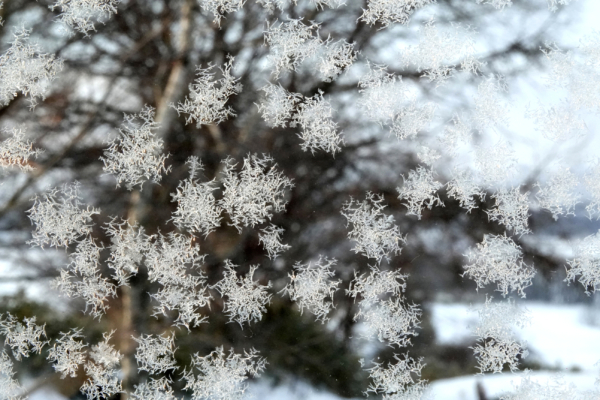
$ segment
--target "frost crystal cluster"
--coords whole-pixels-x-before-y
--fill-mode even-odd
[[[514,152],[509,143],[503,140],[500,140],[490,147],[477,147],[476,154],[475,165],[483,182],[489,185],[503,184],[512,178],[517,173],[516,168],[517,160]]]
[[[261,230],[258,236],[259,238],[259,243],[261,243],[267,252],[269,258],[272,259],[276,258],[278,255],[290,249],[290,246],[281,242],[284,230],[272,224]]]
[[[419,73],[439,86],[444,83],[454,74],[457,62],[461,62],[464,69],[477,74],[481,67],[480,62],[474,57],[475,51],[474,32],[459,25],[452,26],[448,31],[442,32],[435,26],[434,21],[430,19],[421,30],[421,35],[418,44],[407,48],[400,54],[405,66],[413,65]]]
[[[477,208],[476,203],[475,196],[479,197],[481,201],[485,200],[486,193],[481,186],[476,183],[472,173],[468,170],[463,170],[455,169],[453,172],[453,178],[447,184],[447,195],[459,201],[461,207],[465,208],[469,214],[473,208]]]
[[[465,271],[463,275],[467,276],[475,281],[478,288],[482,288],[491,283],[497,283],[497,290],[504,296],[513,291],[518,291],[519,295],[525,297],[524,289],[531,285],[531,281],[535,274],[535,270],[531,267],[525,264],[522,258],[522,252],[519,246],[510,238],[505,235],[499,235],[485,234],[482,243],[478,243],[474,249],[470,249],[465,256],[467,257],[469,264],[464,266]]]
[[[332,280],[336,272],[330,269],[338,262],[334,259],[320,258],[316,263],[301,264],[299,261],[294,266],[295,272],[289,274],[290,282],[282,291],[290,296],[291,300],[296,302],[302,314],[305,308],[316,316],[317,321],[320,320],[324,323],[329,319],[328,315],[333,307],[333,297],[341,280]]]
[[[213,23],[220,25],[221,18],[223,18],[225,14],[240,10],[243,6],[245,0],[198,0],[199,4],[203,11],[210,13],[214,15]]]
[[[273,69],[272,74],[277,79],[282,72],[295,70],[308,58],[316,54],[321,46],[321,41],[316,34],[320,26],[314,22],[309,25],[304,24],[301,19],[291,19],[286,22],[279,22],[279,24],[267,25],[267,29],[264,33],[265,44],[269,46],[269,53],[268,60]]]
[[[407,202],[403,203],[407,208],[407,215],[416,215],[420,221],[422,212],[425,207],[429,209],[436,205],[441,206],[445,206],[436,193],[443,185],[434,180],[433,171],[420,166],[415,170],[411,170],[406,179],[403,175],[404,185],[396,189],[399,194],[398,198]]]
[[[138,273],[139,267],[145,254],[149,248],[149,243],[144,233],[143,229],[136,226],[131,226],[126,220],[119,223],[114,219],[106,226],[105,230],[111,239],[110,252],[110,257],[107,263],[109,268],[114,271],[113,276],[118,286],[129,286],[129,280]]]
[[[520,235],[532,233],[528,227],[529,210],[528,197],[529,191],[523,194],[519,193],[521,188],[517,187],[513,189],[503,189],[495,193],[491,196],[495,201],[495,208],[486,211],[490,221],[495,221],[505,226],[507,230],[512,230],[515,235]]]
[[[566,281],[574,281],[578,279],[585,289],[587,294],[600,290],[600,231],[594,235],[591,235],[581,240],[575,246],[575,257],[567,262],[568,265]]]
[[[517,306],[511,298],[501,302],[493,302],[490,296],[484,305],[477,310],[479,317],[478,325],[474,328],[474,334],[477,338],[477,343],[473,348],[480,373],[488,372],[501,373],[505,363],[512,372],[518,370],[519,359],[525,358],[528,354],[525,343],[516,339],[513,332],[514,328],[522,328],[529,323],[529,315],[527,311]]]
[[[266,94],[264,100],[258,105],[258,109],[267,125],[272,128],[281,127],[286,127],[289,119],[290,119],[298,103],[302,100],[302,95],[295,93],[291,93],[286,90],[280,85],[275,85],[270,83],[260,89]]]
[[[152,378],[148,381],[135,386],[135,392],[130,396],[134,400],[180,400],[175,397],[173,390],[171,386],[171,381],[165,377],[162,377],[158,379]]]
[[[572,107],[567,102],[562,104],[548,108],[544,108],[540,106],[536,108],[529,108],[525,115],[536,123],[536,129],[540,131],[545,138],[556,142],[560,142],[581,137],[586,133],[586,126],[584,122]]]
[[[340,40],[335,42],[328,41],[323,44],[324,54],[320,55],[319,70],[321,78],[324,82],[331,82],[339,75],[353,64],[357,57],[357,53],[354,49],[354,44],[346,42],[345,40]]]
[[[233,225],[241,232],[242,228],[248,226],[253,227],[264,222],[272,217],[274,212],[280,212],[284,210],[287,202],[284,198],[286,189],[291,189],[293,185],[290,179],[284,176],[282,172],[278,172],[272,158],[266,155],[260,156],[253,154],[244,158],[241,172],[235,172],[236,164],[232,158],[228,158],[223,161],[224,167],[222,171],[224,188],[223,197],[218,203],[229,215]]]
[[[519,384],[513,384],[516,392],[500,397],[500,400],[556,400],[569,399],[573,400],[598,399],[588,392],[588,397],[579,393],[573,383],[568,384],[562,376],[554,377],[543,383],[534,380],[528,370]]]
[[[340,146],[343,142],[343,139],[337,131],[337,124],[333,119],[333,110],[329,101],[325,100],[320,90],[319,93],[312,97],[304,99],[298,106],[297,114],[294,115],[291,125],[293,127],[300,126],[301,130],[299,136],[302,141],[301,147],[303,151],[309,150],[314,154],[316,150],[321,150],[334,154],[342,150]]]
[[[99,210],[89,207],[81,209],[81,198],[79,194],[79,183],[66,184],[61,188],[54,188],[43,194],[41,198],[37,196],[33,198],[34,204],[28,211],[30,220],[35,227],[30,244],[34,244],[42,247],[47,244],[53,247],[66,247],[80,238],[91,233],[92,229],[92,215],[99,214]]]
[[[199,183],[196,178],[197,174],[203,170],[203,166],[197,157],[193,156],[188,159],[187,163],[190,169],[190,178],[180,182],[176,192],[171,194],[173,201],[178,203],[177,210],[174,212],[173,221],[176,226],[181,229],[186,229],[195,234],[207,236],[221,225],[221,208],[217,205],[213,192],[218,188],[215,179],[208,182]]]
[[[218,124],[226,120],[231,116],[236,115],[232,107],[226,105],[231,95],[238,94],[242,92],[242,86],[239,82],[239,78],[235,78],[231,73],[234,57],[229,56],[227,61],[224,66],[219,68],[221,72],[222,78],[215,81],[215,65],[211,64],[206,68],[197,67],[197,78],[195,82],[189,86],[190,95],[176,105],[172,104],[171,107],[175,109],[178,114],[188,114],[186,118],[186,123],[196,122],[197,126],[209,124]]]
[[[397,255],[401,252],[400,244],[405,242],[396,224],[393,216],[384,214],[383,210],[386,206],[382,204],[384,200],[382,195],[378,195],[368,192],[366,198],[362,203],[353,199],[343,205],[342,214],[347,218],[347,225],[352,225],[352,229],[348,234],[349,239],[357,242],[352,250],[356,253],[360,253],[369,258],[375,258],[379,263],[383,259],[389,260],[391,255]]]
[[[368,120],[374,121],[387,128],[399,139],[415,138],[418,133],[429,125],[436,111],[435,105],[431,103],[421,104],[417,103],[415,96],[402,81],[401,77],[388,73],[384,65],[372,65],[368,64],[369,72],[360,78],[358,83],[360,98],[357,103],[361,108],[363,113]]]
[[[579,184],[577,177],[566,167],[560,165],[559,171],[555,173],[546,185],[536,184],[538,190],[536,197],[541,207],[551,212],[554,219],[557,220],[559,215],[575,215],[574,208],[579,203],[581,197],[577,191]]]
[[[71,261],[67,268],[60,271],[60,276],[53,281],[53,286],[69,297],[79,297],[85,300],[86,308],[94,318],[100,318],[106,311],[109,307],[108,302],[109,297],[116,297],[116,286],[107,279],[102,276],[100,269],[100,254],[101,248],[96,245],[92,239],[87,238],[78,243],[76,250],[70,257]]]
[[[406,355],[403,358],[396,354],[394,356],[396,363],[384,367],[383,364],[374,362],[375,366],[367,370],[370,374],[372,382],[366,392],[381,393],[384,400],[389,400],[404,399],[408,400],[417,399],[425,399],[425,392],[427,388],[426,381],[420,379],[421,371],[424,366],[421,359],[416,361]]]
[[[83,349],[88,346],[81,341],[84,337],[81,328],[73,329],[68,332],[60,332],[60,338],[56,340],[55,344],[49,351],[47,359],[51,362],[55,363],[53,366],[56,372],[61,373],[61,380],[68,376],[72,377],[76,377],[79,366],[85,363],[87,352]]]
[[[46,338],[45,325],[40,326],[36,324],[36,317],[24,318],[23,323],[19,322],[17,318],[8,312],[5,320],[4,316],[0,317],[0,334],[5,335],[4,345],[10,347],[16,360],[20,361],[22,357],[28,357],[33,353],[41,353],[42,349],[48,342],[41,339]]]
[[[104,152],[104,156],[100,158],[104,163],[104,173],[116,175],[118,187],[124,182],[130,191],[137,185],[142,187],[144,182],[151,180],[158,183],[161,179],[161,174],[169,172],[171,168],[164,165],[167,156],[162,154],[163,146],[162,140],[156,138],[155,130],[159,128],[159,124],[155,120],[155,109],[146,106],[139,114],[125,116],[125,121],[119,131],[120,136],[108,142],[109,146]]]
[[[41,150],[33,148],[33,143],[25,139],[25,133],[23,129],[14,128],[12,129],[2,129],[2,133],[9,137],[0,144],[0,166],[7,168],[15,167],[23,171],[30,171],[34,169],[30,164],[30,158],[33,157],[37,158],[40,154]]]
[[[2,79],[0,83],[0,106],[7,106],[20,92],[24,95],[29,96],[31,107],[35,107],[38,98],[45,99],[50,83],[56,74],[62,70],[64,62],[53,55],[41,53],[39,46],[31,43],[29,37],[30,31],[22,29],[14,32],[10,48],[0,56],[0,75]]]
[[[369,25],[373,25],[379,23],[385,26],[395,23],[407,24],[413,12],[427,5],[434,3],[436,0],[367,0],[367,9],[363,9],[363,13],[359,19]]]
[[[406,304],[404,299],[400,297],[406,286],[404,281],[408,277],[397,271],[382,271],[377,267],[372,266],[370,274],[355,275],[347,294],[352,297],[361,299],[359,303],[359,310],[355,315],[354,320],[363,319],[368,331],[364,336],[369,337],[375,336],[382,342],[386,341],[391,345],[402,347],[410,345],[410,337],[417,335],[416,329],[419,327],[421,312],[418,306],[413,304]]]
[[[242,328],[244,323],[256,322],[261,320],[263,315],[266,311],[266,305],[270,302],[272,295],[268,293],[267,289],[271,288],[271,281],[267,285],[263,285],[253,280],[253,276],[258,267],[257,265],[251,266],[249,271],[245,277],[237,277],[236,270],[236,265],[232,264],[230,260],[225,260],[224,278],[211,287],[217,289],[221,296],[225,298],[223,311],[229,318],[231,322],[237,322]]]
[[[222,346],[206,356],[202,357],[198,354],[192,355],[192,364],[194,369],[198,370],[199,375],[194,375],[193,370],[187,371],[184,376],[186,383],[185,389],[193,391],[192,400],[244,400],[247,387],[246,381],[248,375],[256,377],[265,369],[266,363],[265,358],[260,358],[255,350],[245,351],[243,355],[235,353],[232,348],[227,356]]]
[[[590,194],[591,200],[587,206],[586,205],[586,210],[590,219],[592,219],[595,215],[597,220],[600,219],[600,159],[596,159],[591,166],[587,173],[585,174],[584,179],[585,185],[587,190]]]
[[[24,399],[20,394],[23,390],[18,381],[13,377],[16,373],[13,369],[13,363],[6,351],[2,351],[0,354],[0,392],[1,396],[0,399],[5,400],[22,400]]]
[[[53,11],[58,8],[60,13],[57,19],[67,27],[88,36],[90,31],[96,31],[95,26],[95,22],[103,23],[113,15],[117,13],[117,6],[121,0],[57,0],[54,4],[48,7]]]
[[[150,374],[154,374],[163,373],[169,370],[177,369],[174,357],[175,346],[174,339],[174,334],[163,336],[142,335],[138,338],[132,337],[138,344],[135,356],[139,370],[146,371]]]
[[[200,248],[194,244],[192,238],[181,234],[171,233],[166,236],[159,233],[154,239],[146,257],[146,263],[148,270],[148,279],[152,282],[158,282],[162,287],[150,296],[160,304],[155,307],[154,316],[161,315],[167,316],[169,311],[178,311],[178,317],[174,322],[174,326],[184,326],[189,330],[191,325],[195,327],[206,321],[206,317],[199,314],[198,309],[207,306],[211,297],[206,292],[206,278],[202,273],[193,275],[192,272],[199,270],[201,264],[205,258],[199,254]]]
[[[119,376],[118,364],[123,357],[120,352],[114,349],[114,346],[108,343],[115,331],[108,333],[103,333],[104,340],[98,344],[91,347],[90,359],[84,366],[85,371],[88,378],[81,387],[81,392],[86,395],[88,400],[102,400],[118,393],[122,393],[122,385]]]

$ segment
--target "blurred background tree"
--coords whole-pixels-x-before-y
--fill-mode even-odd
[[[268,360],[267,375],[279,380],[299,378],[345,397],[360,396],[368,385],[368,376],[359,365],[364,343],[357,333],[357,303],[344,293],[356,273],[365,273],[376,261],[354,253],[341,207],[352,198],[362,201],[368,191],[383,195],[386,214],[392,215],[407,240],[400,254],[382,262],[381,268],[409,273],[405,296],[418,305],[440,300],[469,301],[475,297],[473,282],[463,277],[464,253],[487,233],[502,234],[505,227],[490,221],[485,211],[494,207],[491,192],[469,213],[443,190],[438,193],[444,205],[424,210],[419,218],[407,214],[396,190],[411,171],[428,162],[424,154],[430,149],[441,155],[434,163],[437,179],[446,184],[455,161],[443,151],[444,129],[452,126],[455,113],[472,112],[474,94],[483,77],[501,74],[510,85],[532,69],[542,69],[543,46],[559,37],[577,20],[578,3],[551,14],[545,0],[518,1],[502,11],[470,0],[439,0],[413,12],[409,24],[371,25],[360,19],[368,1],[351,1],[337,8],[313,1],[281,2],[283,7],[265,8],[264,2],[247,0],[241,9],[217,19],[196,0],[121,0],[113,14],[85,35],[64,26],[58,18],[62,9],[49,0],[4,0],[1,32],[3,53],[8,48],[16,26],[31,29],[30,39],[65,62],[46,97],[31,110],[27,96],[20,95],[0,108],[1,127],[23,127],[36,148],[45,150],[31,164],[33,172],[7,171],[3,177],[0,211],[1,243],[7,262],[20,268],[17,274],[5,269],[2,283],[48,283],[68,261],[65,251],[32,249],[26,244],[32,228],[27,213],[33,196],[67,182],[80,181],[83,202],[101,210],[94,218],[93,237],[108,248],[111,239],[103,227],[115,217],[137,223],[148,234],[178,231],[171,219],[178,206],[171,196],[189,175],[188,157],[197,156],[205,167],[198,178],[202,183],[217,178],[216,198],[222,196],[222,161],[229,156],[239,163],[249,154],[269,154],[294,185],[286,194],[287,207],[270,221],[285,230],[281,241],[292,247],[272,260],[259,241],[258,231],[268,224],[237,231],[226,214],[220,226],[208,236],[196,235],[195,240],[206,258],[202,268],[212,286],[223,276],[224,260],[231,260],[245,275],[251,265],[261,265],[254,277],[264,284],[273,282],[272,294],[284,289],[295,262],[308,262],[322,256],[336,259],[335,274],[342,281],[334,298],[335,309],[324,325],[307,312],[301,314],[289,297],[274,295],[262,320],[243,329],[225,317],[220,296],[213,290],[214,301],[203,312],[209,322],[189,330],[172,328],[173,317],[152,317],[154,303],[148,294],[157,292],[158,284],[149,282],[145,266],[131,280],[131,287],[120,286],[100,322],[83,315],[84,304],[76,299],[58,309],[48,308],[41,298],[58,292],[38,292],[40,299],[20,294],[3,298],[2,307],[19,317],[37,315],[52,339],[70,327],[81,326],[89,343],[100,341],[101,333],[116,328],[114,340],[121,353],[125,389],[130,390],[145,377],[136,372],[132,336],[175,331],[179,372],[169,373],[179,394],[183,386],[178,375],[194,353],[207,354],[220,344],[240,350],[255,347]],[[117,186],[115,176],[105,174],[100,158],[128,114],[139,113],[145,104],[156,109],[157,137],[163,141],[167,168],[159,183],[147,182],[142,189]],[[359,102],[359,79],[380,63],[409,86],[420,104],[436,104],[435,115],[410,139],[400,140],[385,127],[367,119]],[[321,150],[302,150],[301,126],[269,127],[257,106],[265,101],[264,87],[270,82],[307,98],[321,94],[334,106],[333,118],[345,142],[334,156]],[[319,61],[316,56],[274,77],[264,32],[294,18],[318,24],[312,35],[333,43],[344,38],[358,58],[335,80],[324,80],[316,73]],[[453,30],[457,24],[473,30],[475,55],[481,64],[479,74],[458,73],[443,86],[425,77],[418,65],[404,63],[405,46],[417,44],[432,15],[439,30]],[[232,57],[231,73],[243,88],[225,103],[235,113],[218,124],[191,124],[170,105],[183,102],[199,68],[224,65]],[[477,372],[472,351],[465,346],[438,346],[425,307],[420,330],[409,353],[426,359],[423,377],[429,380]],[[553,282],[564,280],[563,260],[543,253],[529,241],[513,238],[525,252],[525,262],[534,263],[538,274],[527,294],[532,299],[549,299]],[[528,224],[536,234],[555,228],[557,236],[572,237],[574,228],[591,234],[598,225],[578,217],[554,223],[547,213],[534,210]],[[52,376],[60,393],[77,399],[82,377],[59,382],[48,363],[32,356],[22,368],[42,381]],[[531,187],[546,165],[547,160],[513,182]],[[488,129],[473,130],[472,144],[484,143]],[[390,361],[392,349],[379,345],[375,355]],[[563,289],[561,295],[586,300],[581,290]],[[507,126],[497,129],[509,138],[515,137]],[[103,276],[112,274],[103,258]],[[493,292],[493,287],[479,292],[477,298]],[[224,70],[214,69],[218,80]]]

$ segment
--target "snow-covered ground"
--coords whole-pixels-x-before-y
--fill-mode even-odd
[[[515,386],[519,384],[523,378],[524,373],[506,374],[501,374],[478,376],[467,376],[440,380],[436,381],[431,384],[431,393],[434,399],[439,400],[479,400],[477,390],[477,385],[480,385],[488,399],[497,398],[504,394],[514,392]],[[592,391],[595,389],[594,384],[597,374],[591,372],[571,373],[545,372],[531,372],[529,375],[532,380],[544,385],[549,382],[561,379],[561,385],[575,385],[578,393]]]
[[[581,372],[560,372],[538,371],[530,373],[531,379],[543,383],[561,376],[565,384],[574,384],[580,392],[593,390],[595,380],[600,377],[599,367],[595,365],[600,359],[600,307],[584,305],[558,305],[534,302],[526,302],[521,305],[530,311],[532,318],[530,326],[515,331],[521,338],[527,341],[531,357],[543,365],[565,371],[576,366]],[[504,373],[479,376],[467,376],[435,381],[431,383],[431,392],[436,400],[477,400],[477,384],[481,385],[488,398],[496,398],[513,390],[523,377],[523,373]],[[476,322],[476,313],[469,311],[469,304],[445,304],[435,303],[429,305],[431,311],[432,323],[438,342],[442,344],[461,344],[472,340],[470,329]],[[314,388],[303,382],[290,382],[274,387],[267,380],[259,381],[250,384],[249,393],[257,400],[343,400],[340,397]],[[29,398],[33,400],[66,400],[61,396],[46,389],[40,389]]]
[[[600,307],[584,305],[561,305],[533,302],[526,302],[521,304],[531,313],[531,324],[524,329],[515,329],[515,333],[528,344],[531,360],[550,368],[578,368],[584,371],[598,371],[595,365],[600,359]],[[476,323],[477,313],[469,311],[469,305],[463,304],[431,304],[430,308],[432,317],[432,325],[435,331],[438,344],[458,344],[472,341],[471,329]]]

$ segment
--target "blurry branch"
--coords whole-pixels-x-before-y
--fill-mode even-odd
[[[16,190],[4,207],[0,209],[0,218],[17,205],[24,192],[48,172],[59,162],[63,159],[65,155],[77,145],[90,131],[91,124],[100,112],[102,107],[98,107],[94,112],[89,113],[85,121],[79,130],[78,134],[60,152],[53,156],[49,162],[42,166],[38,166],[28,177],[25,183]],[[135,43],[130,50],[121,56],[119,60],[123,63],[136,54],[153,39],[162,33],[168,27],[169,21],[165,20],[161,26],[145,35],[142,39]],[[108,88],[98,103],[100,104],[105,103],[113,91],[114,86],[119,76],[113,76],[107,84]],[[0,110],[0,113],[5,112],[8,108],[8,106]]]

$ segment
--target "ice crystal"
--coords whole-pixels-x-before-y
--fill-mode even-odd
[[[11,129],[2,128],[3,135],[8,137],[0,145],[0,166],[7,168],[15,167],[23,171],[33,171],[30,160],[31,157],[37,158],[42,152],[40,149],[33,149],[33,143],[25,139],[25,133],[24,129],[15,128]]]
[[[175,396],[169,379],[165,377],[157,379],[152,378],[148,381],[135,386],[135,392],[131,394],[132,400],[178,400]]]
[[[192,400],[243,400],[247,388],[246,380],[248,375],[256,377],[265,369],[266,359],[259,357],[256,350],[245,351],[243,355],[235,353],[232,348],[227,356],[222,347],[217,347],[215,351],[203,357],[196,353],[192,357],[193,370],[186,371],[184,378],[186,385],[184,389],[192,391]],[[193,369],[198,369],[200,375],[194,375]]]
[[[261,243],[267,252],[270,259],[276,258],[279,254],[288,250],[292,247],[292,246],[281,243],[281,237],[285,230],[272,224],[267,227],[261,230],[259,234],[259,243]]]
[[[155,130],[159,128],[159,124],[155,120],[155,110],[151,107],[145,107],[139,114],[125,115],[125,121],[119,130],[120,136],[108,142],[109,147],[104,151],[104,156],[99,158],[104,162],[104,171],[108,174],[116,174],[117,188],[124,182],[129,190],[138,185],[142,187],[144,182],[151,180],[157,183],[161,181],[161,174],[169,172],[171,168],[165,166],[166,156],[162,154],[163,148],[163,140],[156,138]]]
[[[233,224],[240,232],[245,225],[253,227],[264,222],[272,217],[273,213],[283,211],[287,202],[284,198],[285,191],[293,187],[291,180],[275,169],[276,165],[271,157],[264,155],[262,158],[255,154],[244,157],[242,169],[239,173],[235,171],[236,164],[232,158],[228,158],[223,161],[225,165],[222,171],[224,188],[223,197],[218,203],[229,215]]]
[[[596,219],[600,219],[600,159],[596,159],[592,164],[587,172],[584,177],[584,181],[586,185],[586,189],[590,194],[591,199],[589,203],[586,207],[586,210],[590,219],[592,219],[595,214]]]
[[[346,292],[350,296],[356,298],[360,297],[360,304],[362,308],[367,306],[380,301],[382,296],[399,296],[406,288],[406,279],[408,275],[402,274],[400,270],[392,271],[382,271],[376,266],[369,266],[371,271],[369,274],[358,274],[355,270],[354,278]]]
[[[354,44],[346,42],[345,40],[341,40],[334,42],[328,41],[323,44],[325,54],[321,55],[318,67],[321,78],[324,82],[331,82],[339,75],[350,67],[356,59],[358,53],[354,49]]]
[[[88,238],[78,243],[75,253],[70,256],[71,261],[66,270],[61,270],[60,276],[53,281],[53,286],[69,297],[80,297],[84,299],[86,303],[86,309],[95,318],[101,318],[108,308],[108,297],[116,297],[116,286],[101,275],[100,268],[100,252],[101,248],[96,245],[92,239]]]
[[[509,108],[504,102],[503,96],[508,90],[508,86],[503,76],[490,76],[479,84],[477,94],[475,98],[473,121],[476,127],[482,130],[486,128],[492,128],[500,124],[507,119]]]
[[[399,186],[397,190],[399,194],[398,198],[407,202],[402,204],[408,208],[407,215],[416,215],[420,221],[422,210],[426,207],[430,210],[434,205],[445,206],[436,193],[443,185],[441,183],[434,180],[433,171],[420,166],[415,170],[411,170],[406,179],[403,175],[404,184],[401,189]]]
[[[230,260],[225,260],[224,278],[211,287],[217,290],[221,296],[227,298],[224,302],[224,312],[229,318],[229,322],[237,322],[243,328],[244,323],[256,322],[262,320],[262,314],[266,312],[266,305],[269,304],[272,296],[266,291],[273,285],[269,281],[267,285],[262,285],[253,280],[253,276],[259,265],[250,266],[250,270],[245,277],[237,277],[235,269],[237,266],[232,264]]]
[[[198,0],[199,4],[203,11],[214,14],[214,18],[213,22],[219,26],[221,20],[225,14],[240,10],[243,6],[245,0]]]
[[[117,6],[121,0],[57,0],[54,4],[48,7],[53,11],[57,8],[61,10],[58,19],[67,27],[75,30],[89,36],[89,31],[96,31],[95,26],[95,22],[105,23],[112,15],[117,13]]]
[[[369,337],[376,335],[379,341],[383,342],[387,341],[389,345],[396,345],[400,347],[404,347],[410,344],[411,336],[417,336],[416,330],[419,326],[420,322],[421,311],[418,305],[405,303],[404,299],[398,298],[383,301],[363,307],[355,314],[354,321],[362,319],[369,332],[364,336]]]
[[[154,374],[163,373],[169,370],[177,369],[174,357],[174,353],[176,349],[174,341],[174,334],[163,336],[142,335],[138,338],[132,337],[138,344],[135,356],[139,371],[146,371],[150,374]]]
[[[531,285],[531,281],[535,274],[533,267],[526,265],[522,258],[522,253],[520,247],[510,238],[505,235],[499,235],[485,234],[482,242],[477,244],[475,249],[471,249],[464,255],[467,257],[469,264],[464,266],[465,271],[463,275],[467,276],[475,281],[478,288],[483,288],[490,283],[496,283],[498,291],[504,296],[513,291],[517,291],[523,297],[525,297],[524,289]]]
[[[20,361],[22,357],[28,357],[32,353],[41,353],[42,348],[49,343],[41,338],[46,338],[45,328],[45,324],[41,326],[36,324],[36,317],[24,318],[23,323],[19,322],[17,318],[9,313],[7,313],[6,320],[3,315],[0,318],[0,334],[5,335],[4,345],[10,347],[16,360]]]
[[[294,265],[295,272],[289,274],[290,282],[281,292],[287,293],[300,309],[301,313],[306,309],[316,316],[317,321],[324,323],[329,320],[328,315],[332,308],[334,308],[333,301],[334,294],[342,280],[332,280],[336,272],[330,269],[337,264],[337,259],[329,259],[320,257],[318,261],[305,264],[298,262]]]
[[[235,78],[231,73],[234,57],[228,55],[228,60],[222,68],[220,67],[222,78],[216,81],[214,71],[215,65],[211,64],[206,68],[197,67],[197,77],[194,83],[189,85],[190,95],[176,105],[170,104],[179,114],[188,114],[186,118],[186,123],[191,123],[195,121],[198,127],[204,124],[218,124],[226,120],[231,116],[236,115],[232,107],[226,105],[231,95],[238,94],[242,91],[242,86],[239,82],[239,78]]]
[[[275,85],[270,83],[260,89],[265,93],[265,99],[258,105],[258,110],[269,127],[287,127],[287,120],[291,118],[292,114],[298,104],[302,99],[302,95],[295,93],[291,93],[287,91],[280,85]]]
[[[396,224],[393,216],[384,214],[382,210],[386,207],[383,203],[384,199],[382,195],[378,195],[368,192],[364,201],[360,202],[353,199],[343,205],[341,213],[347,220],[347,226],[352,225],[352,229],[349,231],[348,236],[350,240],[354,240],[356,243],[352,250],[356,253],[360,253],[369,258],[375,258],[379,263],[383,259],[389,260],[391,255],[395,255],[399,254],[401,250],[400,245],[405,243],[405,238],[403,238]]]
[[[501,139],[494,145],[486,148],[477,146],[476,151],[475,165],[479,173],[479,177],[488,185],[496,185],[508,182],[517,172],[516,168],[517,162],[514,151],[508,142]]]
[[[586,237],[575,244],[575,257],[567,262],[567,276],[565,281],[569,282],[578,279],[585,289],[587,294],[600,290],[600,231],[595,234]]]
[[[369,25],[379,23],[385,26],[395,23],[407,24],[412,13],[425,6],[435,2],[435,0],[367,0],[367,9],[363,9],[363,13],[359,19]]]
[[[4,349],[0,354],[0,400],[23,400],[27,399],[19,394],[23,392],[23,390],[18,381],[14,379],[15,372],[13,369],[13,362]]]
[[[420,40],[417,45],[410,46],[402,52],[401,56],[405,66],[413,65],[420,73],[438,86],[443,84],[454,74],[457,62],[462,61],[464,68],[476,74],[481,69],[481,63],[474,58],[475,50],[474,31],[456,24],[449,29],[443,32],[438,29],[432,19],[427,22],[421,30]]]
[[[117,367],[123,356],[108,343],[115,331],[108,333],[103,333],[104,340],[98,344],[91,347],[90,359],[84,366],[86,374],[88,378],[81,387],[80,391],[87,396],[87,400],[102,400],[118,393],[122,393],[122,386]]]
[[[198,309],[207,306],[211,297],[206,292],[206,278],[202,273],[193,275],[187,271],[198,271],[204,259],[199,253],[201,249],[194,244],[192,238],[179,234],[171,233],[166,237],[159,233],[150,247],[146,257],[146,263],[148,270],[148,280],[159,283],[162,287],[157,293],[154,293],[150,296],[160,304],[155,307],[154,315],[168,315],[168,311],[178,311],[178,317],[173,323],[177,326],[185,326],[189,331],[190,325],[197,326],[201,323],[206,321],[206,317],[198,313]]]
[[[113,277],[117,282],[118,286],[129,286],[129,281],[131,277],[137,274],[139,266],[143,258],[149,247],[149,243],[143,229],[136,226],[132,226],[126,220],[119,223],[114,218],[104,229],[111,238],[110,253],[110,257],[107,262],[108,266],[114,271]]]
[[[221,208],[217,205],[213,192],[218,188],[215,179],[208,182],[200,183],[197,180],[197,173],[203,171],[203,166],[197,157],[191,156],[187,162],[190,168],[190,178],[180,182],[175,193],[171,193],[172,201],[176,201],[178,205],[172,219],[175,225],[180,229],[186,229],[193,233],[204,235],[206,237],[217,228],[221,225]]]
[[[550,180],[546,185],[537,184],[533,185],[539,188],[536,197],[541,207],[551,212],[554,219],[557,220],[559,215],[575,215],[574,208],[580,201],[581,197],[577,190],[579,184],[578,179],[567,167],[559,166],[559,171],[553,174]]]
[[[575,110],[568,104],[562,104],[558,106],[546,109],[541,106],[534,108],[528,108],[525,115],[536,123],[536,130],[540,131],[545,138],[557,142],[577,138],[583,136],[586,130],[586,126],[583,120],[577,115]]]
[[[41,53],[39,46],[30,43],[29,38],[30,31],[23,28],[14,33],[10,48],[0,56],[0,75],[3,79],[0,83],[0,106],[7,106],[20,92],[28,97],[32,108],[36,105],[38,98],[45,99],[51,81],[57,73],[61,71],[64,63],[53,55]]]
[[[344,141],[337,129],[337,124],[333,120],[333,110],[329,101],[325,100],[321,91],[312,97],[306,99],[298,105],[298,111],[293,117],[291,127],[300,126],[301,130],[298,136],[302,139],[301,148],[304,151],[310,150],[314,154],[316,150],[322,150],[334,154],[342,150],[340,146]]]
[[[83,349],[88,346],[78,339],[84,339],[81,328],[72,329],[68,332],[60,332],[60,338],[56,340],[55,344],[49,351],[47,359],[56,364],[52,365],[56,372],[61,373],[61,380],[68,376],[72,377],[76,377],[78,368],[86,361],[86,351]]]
[[[397,363],[384,367],[383,364],[374,362],[375,366],[367,370],[370,374],[372,381],[366,392],[370,392],[383,394],[383,399],[388,400],[403,399],[408,400],[417,399],[421,399],[427,386],[425,381],[420,379],[422,369],[424,366],[421,359],[416,361],[405,354],[403,358],[396,354],[393,356]],[[409,394],[419,394],[419,396],[409,396]]]
[[[479,318],[478,324],[474,329],[474,334],[477,338],[477,343],[473,348],[480,373],[488,372],[501,373],[504,365],[506,364],[513,373],[518,369],[519,359],[527,356],[526,344],[516,339],[513,332],[514,327],[523,327],[528,324],[530,316],[527,311],[517,306],[511,298],[501,302],[493,302],[490,296],[483,306],[477,310]]]
[[[475,181],[472,173],[468,170],[460,170],[455,168],[453,172],[453,179],[447,183],[447,192],[448,196],[459,201],[461,207],[467,209],[467,213],[470,213],[472,209],[477,208],[475,201],[475,196],[479,197],[481,201],[485,200],[486,193]]]
[[[495,208],[485,211],[488,215],[489,221],[495,221],[505,226],[507,230],[512,230],[514,234],[521,236],[521,235],[531,233],[528,227],[529,209],[528,197],[529,191],[523,194],[519,193],[521,188],[517,187],[509,190],[503,189],[493,194],[491,198],[495,200]]]
[[[27,211],[30,219],[36,228],[32,233],[32,240],[27,243],[43,247],[46,243],[52,247],[67,246],[81,237],[90,233],[92,229],[92,215],[99,214],[99,210],[89,207],[82,209],[79,194],[79,183],[66,184],[60,189],[54,188],[40,197],[33,197],[34,205]]]
[[[281,72],[288,70],[296,70],[304,60],[316,54],[320,47],[322,42],[316,34],[319,28],[319,24],[313,22],[309,25],[305,25],[301,19],[292,19],[287,21],[272,25],[267,24],[267,29],[264,33],[265,44],[270,48],[268,59],[273,68],[272,74],[277,79]]]
[[[597,399],[594,397],[585,397],[579,392],[573,383],[568,384],[561,375],[553,377],[544,383],[534,381],[527,370],[525,376],[521,379],[519,384],[513,384],[515,388],[515,392],[507,395],[501,396],[499,400],[559,400],[568,399],[572,400]]]
[[[477,5],[478,4],[488,4],[492,6],[497,9],[503,9],[512,5],[512,0],[476,0]]]

